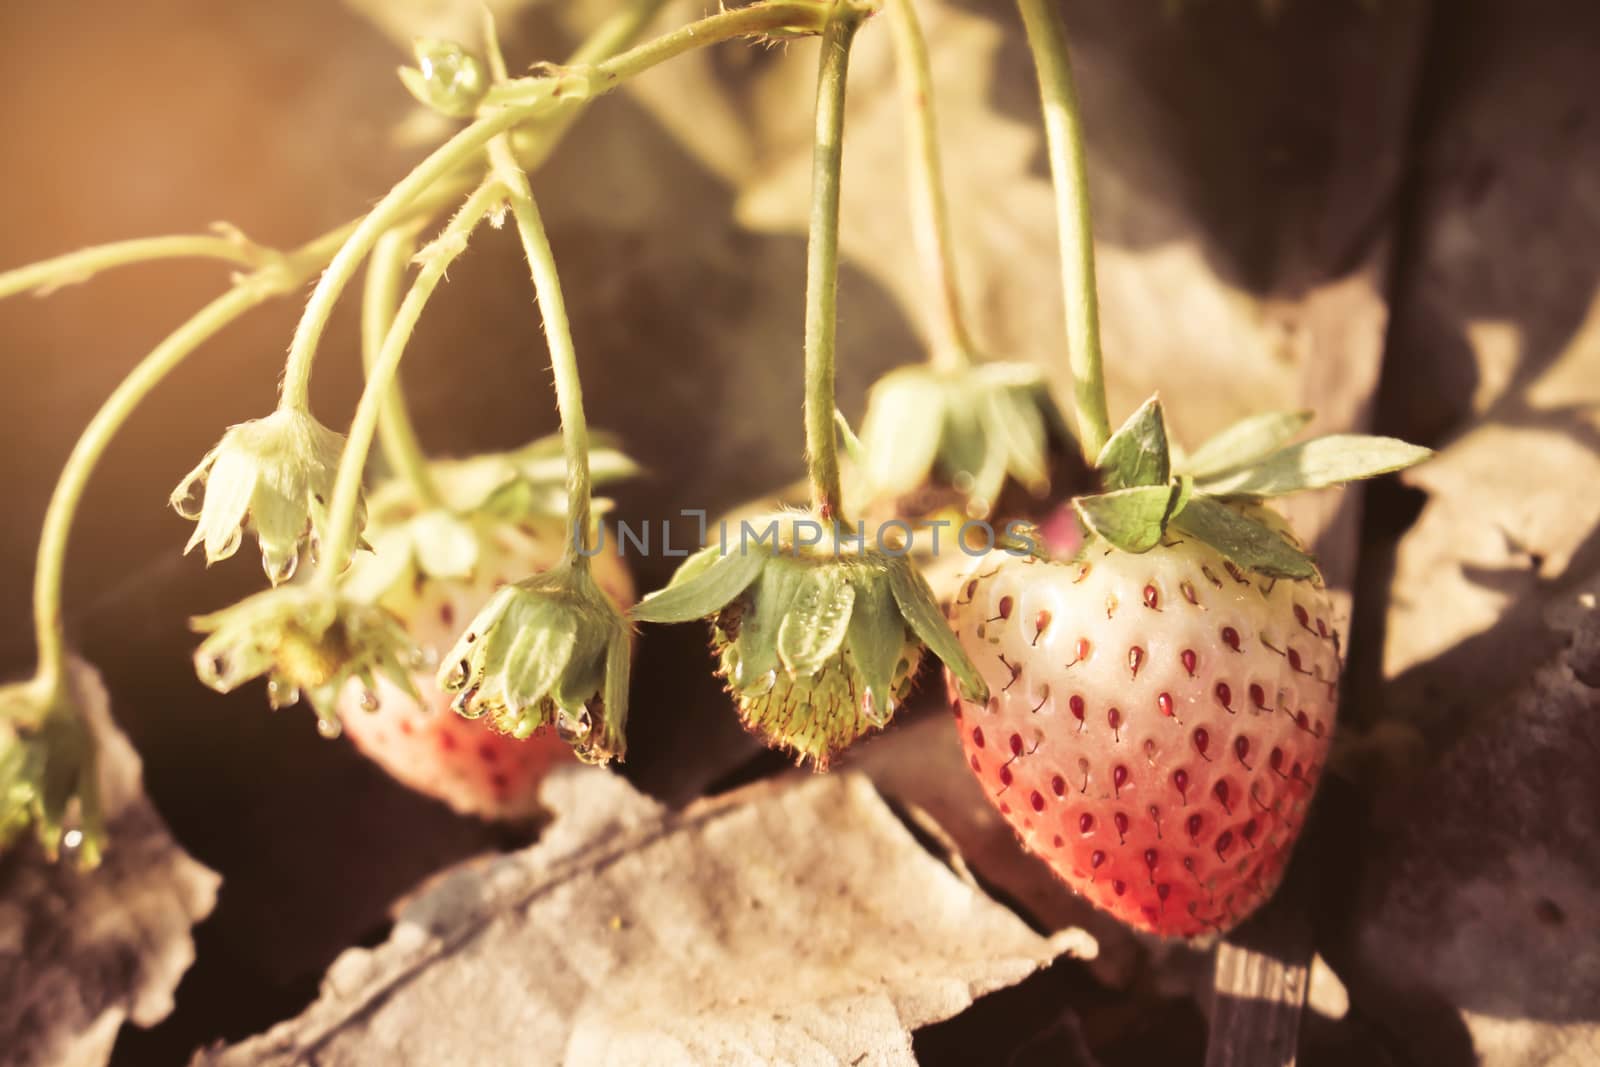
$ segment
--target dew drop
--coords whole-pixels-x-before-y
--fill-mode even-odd
[[[592,731],[592,718],[587,708],[581,708],[575,716],[563,708],[559,710],[556,718],[557,734],[563,742],[574,745],[581,744],[588,739]]]
[[[291,580],[296,572],[298,561],[298,553],[292,552],[280,559],[274,560],[271,553],[263,548],[262,553],[263,567],[270,583],[275,586]]]
[[[298,687],[280,681],[276,679],[270,679],[267,684],[267,696],[270,707],[274,710],[279,710],[297,703],[301,695]]]
[[[339,723],[336,719],[321,718],[317,719],[317,731],[323,738],[332,739],[339,737],[342,731]]]
[[[360,705],[363,710],[370,713],[377,712],[381,706],[378,694],[372,689],[368,688],[363,690],[360,702]]]

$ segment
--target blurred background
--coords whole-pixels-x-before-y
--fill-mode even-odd
[[[1253,409],[1313,405],[1323,428],[1364,427],[1448,450],[1414,479],[1304,506],[1353,621],[1346,731],[1398,717],[1439,747],[1471,734],[1487,693],[1509,691],[1568,640],[1552,612],[1599,572],[1596,431],[1600,368],[1594,301],[1600,242],[1600,130],[1594,108],[1600,8],[1574,1],[1066,0],[1087,125],[1114,420],[1159,385],[1187,442]],[[261,579],[249,552],[211,571],[179,554],[188,531],[165,497],[227,426],[268,412],[300,300],[284,299],[251,316],[190,360],[142,406],[95,477],[76,528],[65,593],[72,640],[104,672],[115,715],[143,758],[148,792],[182,846],[225,879],[171,1019],[118,1041],[118,1063],[176,1062],[201,1043],[251,1034],[301,1009],[341,948],[382,938],[393,898],[454,859],[527,840],[530,829],[493,829],[403,790],[343,743],[322,741],[303,707],[271,714],[258,686],[223,699],[194,681],[186,619],[252,592]],[[658,521],[688,507],[726,509],[800,475],[800,348],[812,45],[701,53],[593,106],[533,182],[549,222],[580,349],[591,425],[613,431],[651,476],[615,489],[621,518]],[[78,1],[0,5],[0,64],[10,88],[0,112],[0,268],[119,238],[194,231],[224,219],[268,246],[289,247],[363,212],[424,150],[394,136],[415,108],[393,74],[411,27],[453,17],[424,2]],[[995,357],[1035,359],[1064,382],[1055,238],[1031,67],[1010,5],[976,0],[925,5],[963,269],[980,340]],[[61,465],[84,422],[138,358],[227,282],[216,265],[173,263],[116,271],[48,297],[0,303],[0,493],[1,669],[20,673],[31,663],[28,593],[38,523]],[[1593,845],[1543,884],[1556,913],[1525,900],[1500,977],[1440,973],[1429,937],[1393,917],[1385,878],[1416,884],[1403,865],[1362,873],[1382,851],[1365,828],[1373,810],[1397,841],[1421,804],[1363,797],[1331,798],[1340,822],[1326,844],[1347,890],[1412,953],[1404,962],[1372,960],[1347,906],[1325,923],[1353,1002],[1347,1015],[1310,1028],[1308,1062],[1467,1062],[1481,1040],[1470,1013],[1592,1024],[1593,1009],[1518,1004],[1565,941],[1597,938]],[[485,230],[427,312],[403,373],[426,447],[444,456],[511,447],[556,428],[546,359],[514,238]],[[856,419],[872,379],[923,354],[886,28],[868,27],[852,74],[840,332],[840,407]],[[926,1062],[963,1062],[972,1027],[1002,1024],[1037,1051],[1068,988],[1094,1013],[1087,1042],[1102,1063],[1201,1062],[1205,1006],[1162,972],[1164,956],[1140,947],[1120,989],[1067,964],[918,1039]],[[654,795],[678,804],[783,767],[753,750],[710,677],[703,633],[653,628],[640,647],[626,776]],[[562,56],[605,6],[499,2],[512,67]],[[313,407],[329,425],[344,426],[360,385],[355,302],[345,301],[317,361]],[[634,559],[641,590],[664,582],[673,560]],[[1555,759],[1545,783],[1581,783],[1585,768]],[[1540,855],[1592,838],[1584,822]]]

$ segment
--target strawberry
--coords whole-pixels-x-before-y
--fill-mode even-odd
[[[956,716],[970,766],[1023,842],[1075,890],[1135,928],[1169,936],[1191,937],[1230,928],[1266,900],[1280,879],[1326,757],[1334,724],[1340,663],[1330,604],[1320,584],[1249,576],[1215,550],[1191,538],[1135,554],[1099,545],[1078,562],[1057,563],[1005,555],[983,559],[961,588],[950,621],[993,693],[987,706],[956,702]]]
[[[464,718],[435,681],[434,669],[499,588],[549,570],[561,557],[567,536],[558,500],[545,500],[548,489],[564,478],[564,467],[550,465],[556,443],[543,439],[517,453],[433,463],[434,476],[460,512],[424,509],[404,485],[389,482],[371,493],[373,519],[367,531],[376,551],[360,560],[344,582],[348,594],[380,605],[397,618],[422,655],[409,677],[418,697],[381,675],[370,689],[353,681],[340,694],[337,720],[356,747],[404,785],[444,801],[457,812],[491,818],[519,818],[538,811],[537,788],[551,767],[574,759],[571,745],[551,729],[521,739],[493,728],[488,718]],[[595,582],[622,611],[635,600],[631,578],[610,537],[591,563]],[[600,477],[607,481],[630,473],[632,465],[612,449],[599,447],[593,454]],[[477,518],[460,517],[476,509]]]

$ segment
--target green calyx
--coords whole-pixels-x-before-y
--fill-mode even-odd
[[[467,118],[474,114],[490,88],[490,76],[484,62],[457,43],[420,37],[412,44],[417,67],[399,67],[398,74],[405,88],[423,105],[452,118]]]
[[[770,743],[824,769],[832,757],[871,729],[885,727],[906,695],[925,648],[950,667],[967,699],[986,701],[987,687],[945,623],[928,583],[906,558],[860,544],[851,531],[824,524],[805,513],[784,512],[741,524],[740,542],[707,547],[687,560],[667,587],[644,599],[630,614],[637,621],[671,623],[708,619],[721,671],[747,726]]]
[[[49,859],[56,860],[64,846],[73,849],[79,866],[87,870],[99,864],[106,837],[100,804],[96,745],[78,698],[68,685],[49,687],[30,681],[0,687],[0,853],[30,827]]]
[[[624,758],[630,661],[629,625],[585,569],[564,562],[550,570],[500,589],[478,614],[442,660],[437,680],[444,690],[458,694],[452,707],[469,718],[487,716],[494,727],[522,739],[550,725],[587,762],[601,763]]]
[[[208,566],[235,554],[247,529],[259,540],[264,570],[274,586],[292,578],[302,551],[309,548],[313,555],[328,534],[328,508],[345,439],[304,411],[282,407],[268,416],[230,427],[219,442],[172,492],[169,503],[181,515],[197,524],[184,552],[203,545]]]
[[[340,731],[336,704],[341,691],[354,679],[371,691],[379,674],[415,697],[409,672],[421,666],[422,657],[393,615],[379,607],[359,602],[320,583],[267,590],[213,614],[191,620],[193,629],[209,635],[193,655],[197,674],[203,683],[224,694],[257,677],[267,677],[269,702],[277,709],[306,696],[319,717],[319,730],[332,737]]]
[[[986,363],[949,368],[921,365],[902,367],[888,373],[872,388],[862,426],[860,463],[872,498],[897,497],[916,490],[938,474],[969,498],[969,514],[978,519],[990,513],[1008,477],[1040,496],[1049,489],[1047,450],[1049,427],[1062,425],[1038,368],[1018,363]]]
[[[1310,413],[1278,413],[1250,417],[1221,432],[1180,465],[1173,462],[1159,397],[1151,397],[1110,437],[1096,461],[1105,492],[1073,499],[1074,509],[1089,532],[1121,550],[1138,553],[1158,546],[1173,528],[1214,548],[1242,568],[1278,578],[1309,580],[1319,577],[1315,562],[1259,502],[1263,499],[1365,479],[1396,471],[1425,460],[1432,452],[1396,439],[1361,435],[1328,435],[1289,445],[1310,420]]]

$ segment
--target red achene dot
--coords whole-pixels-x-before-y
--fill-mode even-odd
[[[1158,865],[1158,851],[1153,848],[1145,849],[1144,858],[1145,865],[1153,870]]]
[[[1302,660],[1299,651],[1291,647],[1288,651],[1288,661],[1292,670],[1299,672],[1303,672]]]
[[[1114,791],[1118,791],[1126,784],[1128,776],[1128,772],[1125,766],[1119,765],[1113,769],[1112,780],[1113,778]]]
[[[1143,601],[1146,607],[1152,609],[1158,609],[1159,601],[1159,597],[1158,592],[1153,585],[1146,585],[1143,590]]]
[[[1043,796],[1036,790],[1031,793],[1030,802],[1033,808],[1037,812],[1042,812],[1045,805],[1045,801]]]
[[[1249,695],[1251,700],[1255,707],[1266,710],[1264,689],[1258,684],[1252,683],[1249,687]]]
[[[1241,763],[1245,763],[1249,754],[1250,748],[1250,741],[1245,737],[1241,736],[1235,739],[1234,746],[1235,754]]]
[[[1079,661],[1087,660],[1092,652],[1092,648],[1091,644],[1087,638],[1079,638],[1076,643],[1075,650],[1076,659]]]
[[[1181,652],[1180,657],[1181,662],[1187,674],[1192,677],[1195,675],[1197,667],[1197,658],[1196,653],[1192,650],[1186,649]]]
[[[1170,885],[1166,883],[1161,883],[1156,886],[1156,891],[1159,898],[1163,902],[1167,900],[1170,894]]]
[[[1109,725],[1114,732],[1119,730],[1121,722],[1121,714],[1118,708],[1113,707],[1108,710],[1107,717]]]
[[[1220,858],[1225,858],[1226,852],[1230,849],[1233,842],[1233,835],[1231,830],[1224,830],[1218,837],[1215,844],[1216,850]]]
[[[1173,783],[1180,793],[1186,799],[1186,793],[1189,783],[1189,777],[1186,771],[1182,769],[1178,769],[1172,775]]]
[[[1107,855],[1101,850],[1096,850],[1091,853],[1090,860],[1091,867],[1096,869],[1104,864]]]
[[[1215,695],[1218,701],[1223,707],[1231,712],[1231,697],[1232,699],[1231,687],[1225,682],[1218,682],[1215,687]]]
[[[998,614],[1001,619],[1009,619],[1013,608],[1013,598],[1009,596],[1003,596],[1000,600],[998,606]]]
[[[1139,646],[1132,646],[1129,651],[1128,658],[1129,667],[1132,675],[1136,677],[1142,665],[1145,656],[1145,652],[1143,648]]]
[[[1125,836],[1129,828],[1129,819],[1125,813],[1118,812],[1113,815],[1114,826],[1120,838]]]
[[[1081,695],[1073,695],[1069,701],[1069,709],[1074,717],[1081,722],[1084,720],[1086,709],[1085,701]]]
[[[1230,626],[1224,626],[1221,631],[1221,637],[1224,643],[1231,649],[1236,652],[1240,651],[1241,647],[1241,643],[1239,635],[1236,629]]]
[[[1095,819],[1090,813],[1084,813],[1079,816],[1078,824],[1080,833],[1087,835],[1093,832]]]
[[[1023,742],[1019,734],[1013,733],[1009,740],[1009,746],[1013,756],[1020,756],[1023,749]]]
[[[1219,780],[1213,787],[1213,792],[1226,811],[1231,811],[1229,804],[1229,789],[1226,781]]]
[[[973,754],[970,759],[970,764],[974,772],[981,772],[981,764],[979,758],[976,754]]]
[[[979,748],[985,747],[985,739],[981,727],[975,726],[972,730],[971,734],[974,745]]]
[[[1186,828],[1188,833],[1191,838],[1197,838],[1203,825],[1203,821],[1202,816],[1198,814],[1190,815],[1186,822]]]
[[[1114,893],[1118,896],[1124,895],[1126,891],[1126,883],[1120,880],[1114,880],[1112,884]]]
[[[1059,797],[1064,795],[1066,788],[1066,783],[1064,777],[1058,774],[1053,777],[1051,783],[1052,791]]]
[[[1008,766],[1002,766],[999,771],[998,777],[1003,785],[1008,786],[1013,782],[1013,774]]]
[[[1209,744],[1209,735],[1205,728],[1201,727],[1194,730],[1193,737],[1196,748],[1201,755],[1205,757]]]
[[[1157,699],[1158,707],[1161,713],[1166,716],[1171,717],[1175,717],[1174,705],[1172,697],[1167,693],[1163,692],[1158,695]]]

